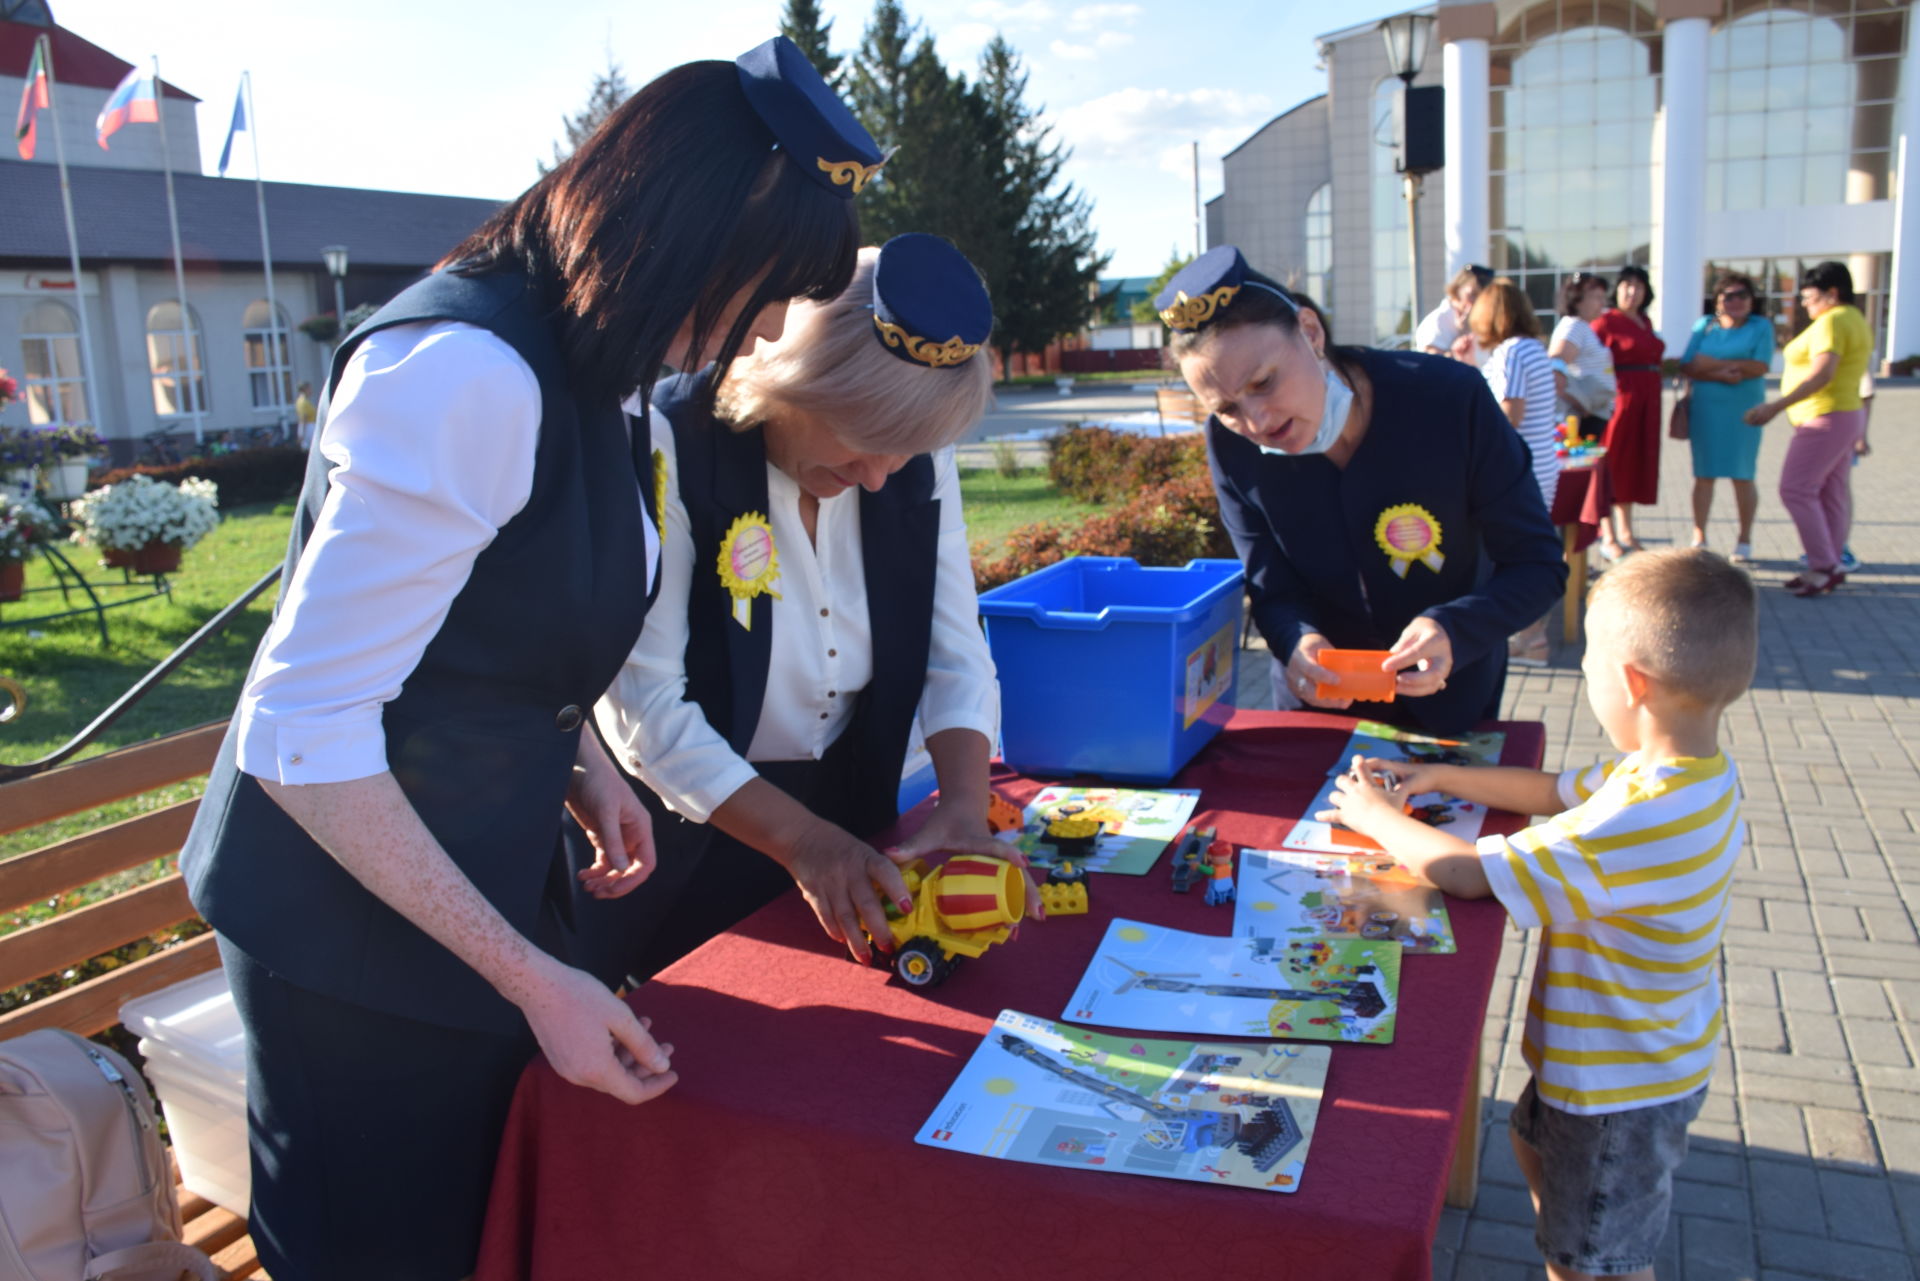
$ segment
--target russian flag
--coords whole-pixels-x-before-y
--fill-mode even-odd
[[[34,158],[37,133],[37,111],[48,107],[50,102],[47,71],[44,52],[45,36],[35,40],[33,55],[28,70],[16,125],[16,141],[21,158],[29,160]]]
[[[108,138],[123,125],[134,123],[158,123],[160,118],[156,83],[152,71],[132,68],[113,91],[96,122],[97,140],[102,149],[108,149]]]

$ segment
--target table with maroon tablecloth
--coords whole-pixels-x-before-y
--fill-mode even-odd
[[[1613,497],[1603,454],[1582,460],[1579,465],[1563,464],[1549,518],[1560,529],[1569,576],[1563,598],[1563,640],[1570,645],[1580,638],[1581,610],[1585,600],[1587,580],[1587,549],[1598,539],[1601,526],[1610,513]]]
[[[812,1278],[856,1274],[916,1281],[979,1281],[985,1275],[1046,1278],[1118,1271],[1184,1277],[1424,1279],[1464,1107],[1478,1121],[1480,1039],[1506,916],[1494,901],[1448,901],[1459,953],[1406,958],[1393,1044],[1335,1046],[1300,1190],[1281,1194],[1000,1161],[916,1145],[913,1138],[1004,1007],[1057,1019],[1114,915],[1205,933],[1229,934],[1232,910],[1171,892],[1166,858],[1144,876],[1094,875],[1092,914],[1030,924],[927,995],[905,987],[886,970],[858,965],[824,936],[798,894],[788,895],[667,970],[630,999],[675,1049],[680,1084],[656,1101],[634,1108],[562,1081],[538,1058],[521,1081],[502,1144],[477,1279]],[[1274,849],[1323,784],[1355,721],[1331,714],[1240,712],[1175,782],[1202,790],[1195,819],[1238,845]],[[1541,725],[1509,723],[1503,763],[1539,766],[1545,743]],[[1042,783],[1002,772],[995,789],[1024,803]],[[1518,817],[1494,814],[1488,831],[1517,830]]]

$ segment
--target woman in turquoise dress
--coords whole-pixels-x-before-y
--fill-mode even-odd
[[[1703,547],[1717,479],[1729,479],[1734,493],[1739,529],[1730,558],[1739,564],[1751,560],[1751,539],[1758,498],[1754,477],[1761,433],[1744,422],[1743,415],[1764,400],[1764,380],[1774,355],[1774,326],[1757,308],[1757,289],[1750,278],[1737,272],[1720,275],[1714,287],[1714,313],[1697,320],[1681,361],[1681,372],[1691,379],[1690,438],[1694,477],[1692,546]]]

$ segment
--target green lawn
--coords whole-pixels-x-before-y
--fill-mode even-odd
[[[0,760],[20,764],[54,752],[188,636],[283,558],[292,506],[238,508],[184,558],[181,570],[171,577],[173,595],[108,611],[111,646],[103,649],[91,616],[0,629],[0,671],[25,687],[27,704],[20,714],[0,726]],[[273,592],[269,591],[81,754],[80,758],[230,715],[248,662],[269,619]],[[98,811],[0,837],[0,858],[195,794],[200,783],[166,789]],[[0,623],[56,611],[58,595],[47,594],[0,606]],[[96,555],[88,548],[68,547],[69,558],[96,582],[118,580],[119,572],[96,568]],[[43,561],[29,562],[27,588],[52,585]]]
[[[1043,521],[1079,523],[1099,509],[1062,495],[1051,486],[1043,469],[1024,469],[1016,478],[1003,477],[991,469],[965,469],[959,474],[970,539],[974,544],[986,543],[990,556],[999,553],[1009,533],[1022,524]]]

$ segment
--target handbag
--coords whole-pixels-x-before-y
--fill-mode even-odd
[[[1677,398],[1670,413],[1668,428],[1668,434],[1671,439],[1678,441],[1686,441],[1690,439],[1690,416],[1691,384],[1689,383],[1688,390]]]

